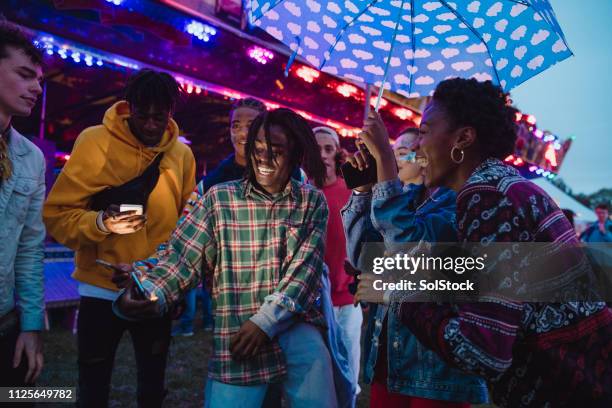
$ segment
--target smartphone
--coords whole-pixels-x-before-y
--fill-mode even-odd
[[[133,270],[130,274],[131,279],[134,281],[134,286],[138,295],[144,299],[149,299],[150,297],[145,289],[142,285],[137,274]],[[122,271],[121,269],[114,265],[104,260],[100,259],[95,260],[96,263],[114,271]]]
[[[365,170],[360,170],[354,167],[348,162],[344,163],[341,167],[341,171],[346,184],[349,189],[354,189],[369,184],[375,184],[377,181],[377,168],[376,161],[369,152],[364,143],[358,143],[358,148],[366,159],[368,166]]]
[[[137,274],[133,271],[132,271],[130,275],[135,284],[134,286],[136,289],[137,294],[143,298],[141,299],[149,299],[149,297],[148,293],[141,283],[139,278]]]
[[[96,259],[95,262],[98,264],[114,271],[119,271],[122,269],[120,269],[116,266],[104,260],[100,259]]]
[[[137,212],[133,215],[142,215],[143,213],[143,207],[142,205],[130,204],[121,204],[120,207],[120,212],[135,211]]]
[[[370,156],[368,156],[368,160],[369,166],[363,170],[353,167],[348,161],[341,166],[341,171],[346,184],[349,189],[354,189],[369,184],[375,184],[377,181],[376,161]]]

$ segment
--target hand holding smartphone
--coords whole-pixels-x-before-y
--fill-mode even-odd
[[[366,160],[366,168],[360,170],[348,161],[341,166],[341,171],[346,184],[349,189],[353,189],[370,184],[375,184],[377,180],[377,167],[376,162],[363,143],[358,143],[358,147],[362,155]]]
[[[132,215],[143,215],[143,207],[142,205],[128,204],[121,204],[119,209],[120,213],[129,212],[127,211],[132,211],[136,212]]]
[[[113,280],[117,285],[117,281],[121,281],[125,279],[120,279],[115,276],[116,274],[125,275],[125,274],[129,275],[129,279],[133,282],[133,286],[136,294],[138,298],[145,299],[151,299],[151,297],[144,287],[140,281],[138,274],[133,270],[130,272],[128,272],[118,267],[118,266],[101,259],[96,259],[96,263],[109,269],[113,271],[114,275]],[[118,284],[118,287],[122,288],[125,287],[129,287],[126,282],[126,285]]]

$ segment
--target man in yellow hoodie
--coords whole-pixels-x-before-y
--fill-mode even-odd
[[[117,102],[107,110],[102,125],[86,128],[76,140],[70,157],[48,196],[42,215],[49,232],[57,241],[76,251],[74,278],[79,281],[80,305],[78,326],[79,403],[86,407],[107,407],[115,350],[124,331],[129,330],[134,346],[138,372],[138,405],[142,407],[159,407],[165,394],[164,377],[170,337],[171,319],[167,316],[142,322],[131,322],[117,318],[112,312],[112,303],[118,295],[118,287],[111,281],[112,271],[96,263],[96,258],[113,263],[130,263],[153,254],[157,246],[168,239],[176,224],[186,201],[195,186],[195,161],[190,148],[178,140],[179,129],[172,116],[181,89],[171,75],[150,70],[141,70],[132,77],[127,86],[125,100]],[[141,192],[145,202],[123,202],[126,196],[121,189],[138,178],[151,174],[148,191]],[[134,211],[119,212],[119,204],[141,204],[144,210],[142,216]],[[117,192],[109,202],[107,194]],[[147,189],[137,183],[137,189]],[[101,200],[105,208],[99,208]],[[106,194],[107,200],[99,199]]]

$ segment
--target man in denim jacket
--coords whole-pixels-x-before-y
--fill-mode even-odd
[[[467,375],[443,362],[434,352],[423,346],[388,305],[371,303],[364,347],[364,381],[372,384],[371,396],[372,401],[371,407],[405,406],[418,400],[419,406],[435,406],[461,407],[474,403],[483,403],[487,401],[487,389],[483,379],[473,375]],[[347,253],[352,266],[359,267],[363,243],[384,241],[386,249],[401,243],[424,241],[429,242],[456,242],[455,209],[456,193],[447,189],[439,189],[428,194],[422,184],[411,184],[404,187],[400,181],[395,163],[387,159],[393,154],[371,144],[367,146],[378,165],[378,182],[371,188],[367,186],[354,191],[349,202],[342,212],[343,222],[347,239]],[[369,119],[364,130],[372,133],[379,132],[385,127],[376,114]],[[378,131],[368,130],[375,126],[379,127]]]
[[[42,346],[40,331],[43,327],[44,315],[43,265],[45,229],[42,220],[41,213],[45,190],[45,168],[43,155],[37,147],[11,127],[12,116],[28,116],[42,91],[40,84],[42,77],[42,55],[16,28],[6,23],[0,23],[0,386],[22,386],[34,383],[43,367]]]

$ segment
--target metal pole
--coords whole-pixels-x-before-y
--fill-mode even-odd
[[[46,103],[47,87],[47,83],[46,80],[43,86],[43,91],[41,103],[41,114],[40,118],[39,137],[40,140],[44,140],[46,112]]]
[[[370,103],[371,95],[371,86],[370,84],[366,84],[365,89],[365,97],[364,118],[364,123],[367,118],[368,118],[370,111],[371,107]]]

